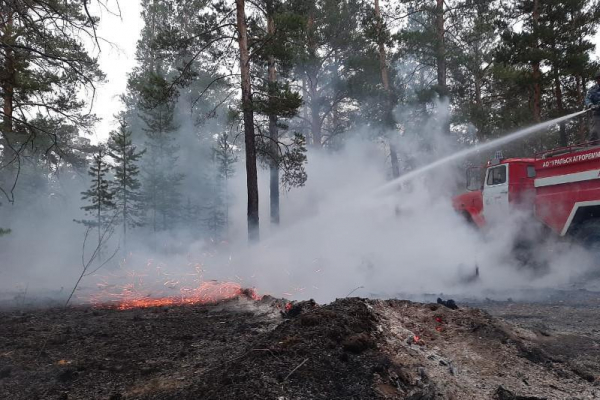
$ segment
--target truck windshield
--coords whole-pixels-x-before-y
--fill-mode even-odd
[[[475,167],[470,167],[466,170],[467,186],[467,190],[471,191],[475,191],[483,189],[483,183],[485,179],[485,175],[486,169],[483,167],[477,166]]]
[[[497,185],[506,183],[506,165],[501,165],[496,167],[488,169],[487,185],[489,186],[493,185]]]

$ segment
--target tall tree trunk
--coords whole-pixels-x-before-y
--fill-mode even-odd
[[[321,111],[318,87],[318,72],[316,64],[316,58],[318,57],[316,49],[316,45],[314,37],[314,20],[313,11],[311,11],[308,17],[307,26],[307,43],[310,56],[313,57],[313,63],[308,65],[306,71],[306,75],[308,82],[308,86],[310,102],[310,107],[311,133],[313,145],[318,148],[322,147],[322,122],[320,116],[320,109]]]
[[[386,126],[390,127],[393,122],[393,104],[391,86],[389,76],[389,71],[387,63],[387,58],[384,40],[383,29],[383,23],[380,10],[379,0],[375,0],[375,12],[377,33],[381,78],[385,93],[386,110],[385,111]],[[392,172],[392,176],[394,179],[400,177],[400,170],[396,147],[392,137],[389,141],[390,160]]]
[[[157,231],[157,206],[158,208],[157,200],[156,187],[157,186],[153,185],[152,192],[152,204],[153,206],[152,215],[153,233],[155,234]]]
[[[476,116],[474,124],[477,128],[476,137],[480,141],[486,136],[485,129],[485,123],[481,119],[483,112],[482,89],[482,78],[478,72],[474,75],[475,95],[475,100]]]
[[[97,185],[96,189],[98,197],[97,221],[98,246],[98,249],[100,253],[102,241],[101,236],[101,229],[102,225],[101,214],[101,210],[103,197],[101,195],[102,191],[101,186],[102,186],[101,173],[102,165],[99,161],[97,164],[98,168],[97,177]]]
[[[11,46],[14,40],[14,35],[13,30],[14,26],[13,12],[9,9],[8,12],[6,23],[3,28],[2,42],[7,46],[5,50],[6,58],[5,56],[4,64],[5,76],[2,77],[3,107],[2,124],[5,135],[13,132],[13,115],[14,95],[15,73],[16,75],[15,64],[15,53]]]
[[[123,222],[123,248],[126,253],[126,246],[127,240],[126,242],[127,232],[127,190],[126,183],[128,171],[127,170],[127,162],[125,161],[126,153],[126,149],[123,148],[122,154],[124,155],[123,170],[123,181],[122,185],[123,205],[123,210],[122,214]]]
[[[385,91],[388,96],[390,95],[390,86],[389,75],[383,32],[383,23],[381,15],[380,8],[379,0],[375,0],[375,13],[377,34],[377,38],[379,54],[380,67],[382,82]]]
[[[303,132],[306,139],[307,145],[308,143],[310,146],[311,128],[309,121],[310,120],[309,115],[309,109],[308,100],[309,98],[307,86],[306,77],[302,77],[302,87],[303,109],[304,127]]]
[[[278,146],[279,137],[277,123],[278,118],[274,111],[276,109],[277,79],[275,60],[274,55],[269,55],[268,60],[269,101],[271,113],[269,116],[269,133],[271,153],[270,168],[270,215],[272,224],[279,224],[280,220],[280,204],[279,181],[279,144]],[[275,35],[274,10],[273,0],[268,0],[266,9],[267,11],[267,31],[270,36]]]
[[[436,40],[436,54],[437,76],[438,92],[440,96],[448,101],[450,95],[447,84],[447,75],[446,54],[445,37],[444,4],[444,0],[436,0],[435,20]],[[444,116],[447,119],[440,121],[442,124],[441,127],[443,132],[449,134],[450,132],[449,105]]]
[[[310,76],[311,77],[310,81],[315,83],[310,83],[310,92],[311,102],[310,106],[311,116],[311,133],[313,145],[318,148],[322,147],[322,124],[320,114],[320,106],[318,96],[318,91],[316,87],[316,74]]]
[[[256,147],[255,142],[254,122],[249,58],[247,28],[245,18],[245,0],[236,0],[238,40],[240,55],[241,88],[242,96],[242,104],[244,125],[246,165],[248,205],[247,211],[248,231],[248,238],[250,242],[255,242],[259,240],[259,206]]]
[[[579,75],[575,77],[576,83],[576,88],[577,104],[582,105],[584,102],[584,89],[585,85],[583,82],[583,77]],[[585,142],[586,136],[586,114],[578,117],[578,121],[577,136],[579,142]]]
[[[533,117],[535,122],[537,123],[541,122],[541,95],[542,91],[541,84],[541,76],[540,61],[534,60],[532,63],[533,94]],[[539,0],[534,0],[533,3],[532,17],[533,23],[533,32],[534,36],[538,34],[538,23],[540,15],[539,8]],[[536,46],[538,41],[536,40]]]
[[[560,117],[566,113],[564,111],[562,90],[558,71],[557,71],[555,67],[554,76],[555,92],[557,108]],[[559,125],[560,139],[560,144],[563,148],[568,146],[568,138],[566,130],[566,123],[562,121]]]
[[[436,53],[437,75],[437,80],[440,96],[448,96],[447,82],[446,65],[445,31],[444,20],[444,0],[436,0],[435,20],[436,32]]]
[[[560,73],[559,69],[557,65],[553,65],[552,72],[553,78],[556,103],[558,114],[558,116],[562,116],[565,114],[564,110],[563,101],[563,97],[560,79]],[[562,121],[559,125],[559,141],[561,147],[568,147],[568,139],[566,129],[566,122]],[[552,49],[555,59],[559,58],[559,53],[557,50],[555,41],[552,44]],[[554,30],[554,22],[551,25],[552,30]]]
[[[482,61],[481,59],[480,44],[477,40],[474,45],[475,65],[474,77],[475,101],[475,117],[473,120],[477,130],[476,135],[477,138],[480,142],[486,135],[485,129],[486,125],[485,120],[482,120],[483,112],[483,99],[482,95],[483,77],[485,72],[481,68]]]

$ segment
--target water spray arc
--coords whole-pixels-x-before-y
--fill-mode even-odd
[[[583,110],[561,117],[537,124],[517,131],[507,135],[460,151],[430,163],[407,173],[398,178],[387,183],[376,190],[376,195],[383,195],[396,188],[400,184],[408,181],[424,173],[454,161],[460,160],[478,152],[491,149],[524,138],[558,123],[574,118],[589,111],[590,110]]]

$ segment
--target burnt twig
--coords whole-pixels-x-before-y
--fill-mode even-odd
[[[359,286],[357,287],[348,293],[345,297],[349,297],[351,294],[360,289],[362,289],[365,287],[363,286]]]
[[[102,248],[112,236],[114,230],[112,229],[117,213],[115,213],[111,220],[102,233],[99,238],[99,243],[86,263],[85,256],[85,249],[89,233],[92,228],[88,227],[84,236],[82,247],[82,271],[70,294],[65,303],[65,307],[67,307],[77,288],[84,277],[94,273],[104,266],[115,257],[119,250],[119,246],[118,245],[113,254],[96,268],[90,271],[90,268],[94,262],[99,256]]]
[[[309,359],[310,358],[306,358],[287,375],[284,379],[284,381],[288,379],[292,374],[306,363]]]

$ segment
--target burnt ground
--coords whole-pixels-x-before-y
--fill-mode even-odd
[[[572,291],[554,291],[535,302],[516,302],[510,299],[503,301],[488,301],[473,303],[469,305],[484,309],[492,315],[508,322],[527,331],[528,338],[555,359],[563,362],[585,379],[591,382],[600,381],[600,292],[581,290]]]
[[[308,302],[299,303],[284,314],[285,302],[268,298],[260,302],[238,299],[217,304],[125,310],[81,308],[14,311],[2,311],[0,318],[0,399],[266,399],[285,400],[308,399],[553,399],[600,399],[599,331],[600,325],[598,306],[591,295],[580,303],[547,301],[542,303],[488,302],[477,304],[480,308],[462,307],[456,311],[438,304],[426,304],[395,300],[342,299],[323,306]]]

